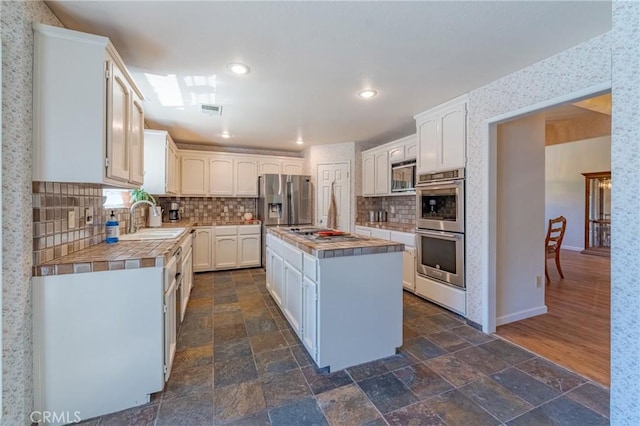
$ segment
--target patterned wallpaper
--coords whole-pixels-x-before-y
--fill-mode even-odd
[[[638,188],[640,179],[640,2],[613,0],[612,59],[613,63],[612,76],[613,107],[612,116],[612,172],[615,183],[612,196],[613,214],[612,220],[611,297],[611,425],[640,424],[640,228],[640,195]]]
[[[610,36],[605,34],[500,79],[469,93],[468,118],[466,200],[466,242],[467,316],[471,321],[481,324],[483,320],[483,297],[485,287],[488,286],[485,276],[489,235],[485,225],[490,219],[486,213],[490,211],[488,195],[489,194],[488,147],[485,139],[487,122],[491,118],[541,102],[609,81],[611,74],[611,57]]]
[[[61,26],[59,21],[42,1],[3,1],[0,22],[2,42],[2,157],[3,236],[2,248],[3,252],[2,347],[2,424],[21,425],[31,424],[28,418],[33,402],[32,367],[31,280],[33,240],[32,221],[31,142],[32,132],[32,68],[33,44],[32,21]]]

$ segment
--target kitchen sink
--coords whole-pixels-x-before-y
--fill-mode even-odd
[[[173,239],[177,237],[185,231],[185,228],[143,228],[134,233],[122,235],[118,239],[122,241],[135,240],[154,240]]]

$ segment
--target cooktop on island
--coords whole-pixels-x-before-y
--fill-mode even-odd
[[[367,238],[336,230],[324,228],[314,228],[310,227],[308,228],[290,228],[289,232],[293,233],[311,241],[318,242],[331,242],[354,241],[363,240]]]

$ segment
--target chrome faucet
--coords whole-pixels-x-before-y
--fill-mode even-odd
[[[134,208],[139,205],[144,203],[154,207],[157,205],[152,202],[147,200],[140,200],[133,203],[130,208],[130,220],[129,233],[133,233],[136,231],[134,217]]]

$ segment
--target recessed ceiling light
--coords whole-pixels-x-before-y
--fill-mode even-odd
[[[367,99],[372,98],[376,96],[378,92],[376,90],[370,89],[365,89],[358,92],[358,96],[364,99]]]
[[[223,138],[227,139],[231,137],[232,135],[229,133],[225,131],[226,132],[222,132],[220,136]]]
[[[227,65],[227,69],[232,73],[238,75],[244,75],[249,73],[250,72],[250,68],[246,65],[241,63],[231,63]]]
[[[296,144],[300,145],[304,144],[304,141],[300,138],[299,137],[296,141]]]

